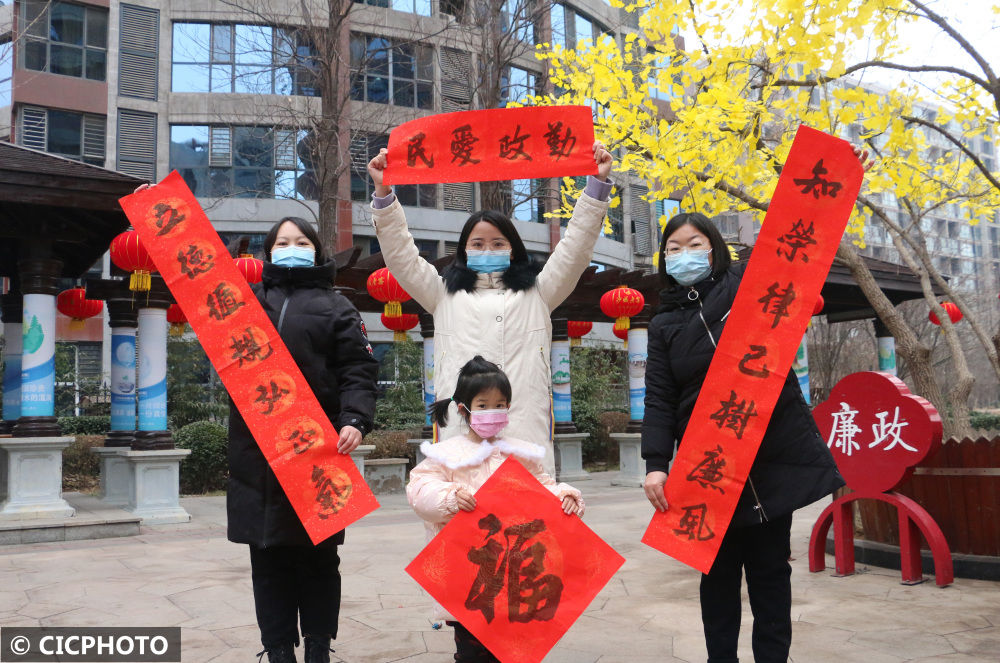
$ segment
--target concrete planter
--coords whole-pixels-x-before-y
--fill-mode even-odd
[[[582,463],[582,445],[584,440],[589,437],[589,433],[556,433],[554,437],[554,450],[557,481],[570,482],[589,479],[589,473],[584,470]]]
[[[75,439],[71,437],[34,437],[18,438],[6,437],[0,439],[0,449],[4,450],[0,481],[6,488],[0,496],[0,520],[20,520],[38,518],[66,518],[74,515],[74,510],[62,497],[62,452]]]
[[[374,451],[376,445],[366,444],[361,444],[350,454],[361,476],[365,476],[365,458]]]
[[[620,474],[618,478],[612,481],[612,485],[633,486],[642,487],[645,479],[645,466],[641,454],[641,433],[612,433],[611,438],[618,442],[620,453]]]
[[[400,494],[405,491],[406,479],[406,472],[409,459],[405,458],[390,458],[369,460],[365,462],[364,475],[366,481],[374,493],[383,495]]]

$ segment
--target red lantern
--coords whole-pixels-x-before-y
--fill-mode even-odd
[[[72,319],[69,326],[73,329],[79,329],[83,327],[86,319],[97,315],[102,312],[104,304],[102,300],[92,300],[86,298],[86,292],[84,288],[73,288],[61,292],[57,297],[57,310]]]
[[[416,314],[402,314],[396,317],[390,317],[384,314],[381,317],[382,324],[387,328],[394,331],[393,342],[399,342],[407,340],[407,331],[415,327],[419,321],[419,316]]]
[[[581,342],[580,339],[592,330],[593,323],[588,321],[567,321],[568,334],[571,340],[571,346],[574,347],[579,346]]]
[[[812,316],[819,315],[823,311],[825,304],[823,297],[819,295],[814,305]]]
[[[951,322],[956,324],[964,317],[957,305],[951,302],[945,302],[941,304],[947,313]],[[931,323],[940,326],[940,321],[933,309],[928,316]]]
[[[399,284],[393,275],[389,272],[388,268],[381,268],[370,275],[367,281],[367,289],[369,294],[378,301],[385,302],[384,313],[387,318],[397,318],[402,315],[401,306],[402,302],[408,301],[411,297]]]
[[[615,318],[615,330],[629,330],[629,318],[639,313],[643,308],[645,304],[644,296],[637,290],[625,286],[621,286],[604,294],[600,302],[600,308],[605,315]]]
[[[235,260],[237,267],[249,284],[255,284],[261,282],[263,269],[263,261],[254,258],[249,254],[243,254]]]
[[[167,310],[167,321],[171,324],[170,335],[179,336],[183,334],[185,330],[187,319],[184,313],[178,304],[174,303]]]
[[[613,330],[614,335],[620,339],[624,341],[624,349],[627,350],[628,348],[628,329],[620,329],[616,327]]]
[[[129,288],[133,292],[138,291],[149,292],[151,284],[151,274],[157,271],[154,263],[143,246],[138,233],[132,229],[120,234],[112,240],[110,247],[110,256],[113,263],[121,269],[131,272]]]

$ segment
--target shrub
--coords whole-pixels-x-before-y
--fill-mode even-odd
[[[75,435],[104,435],[110,431],[110,416],[67,416],[58,418],[58,423],[61,434],[66,436]]]
[[[176,444],[179,448],[190,449],[192,453],[180,464],[180,491],[186,494],[197,494],[224,489],[228,477],[227,454],[227,429],[220,424],[207,421],[189,423],[179,430],[174,436]]]
[[[178,431],[190,423],[208,421],[223,424],[228,416],[229,408],[227,394],[199,342],[193,339],[169,338],[167,345],[167,391],[169,424],[172,430]]]
[[[992,412],[987,412],[973,411],[970,415],[970,423],[972,428],[990,433],[1000,433],[1000,413]]]
[[[401,431],[422,426],[425,420],[422,382],[423,360],[423,350],[421,344],[408,340],[396,342],[383,358],[380,369],[380,387],[385,385],[384,391],[381,392],[376,407],[374,426],[376,430]]]
[[[608,462],[610,453],[617,453],[617,445],[611,443],[608,433],[602,426],[602,416],[609,412],[621,413],[627,422],[628,396],[624,352],[619,349],[609,349],[597,347],[579,347],[571,349],[572,402],[573,420],[579,430],[589,434],[583,446],[584,462],[589,463]]]
[[[411,431],[395,431],[379,430],[371,433],[364,438],[363,444],[376,446],[373,452],[366,457],[366,459],[399,458],[407,458],[411,460],[411,465],[415,460],[415,453],[406,440],[420,436],[419,430]]]
[[[90,452],[90,448],[103,446],[104,435],[78,435],[73,443],[64,449],[62,459],[62,491],[94,492],[98,487],[100,479],[100,460],[98,456]]]

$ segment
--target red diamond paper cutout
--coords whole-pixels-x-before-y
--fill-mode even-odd
[[[473,512],[459,512],[405,569],[440,604],[504,663],[537,663],[543,659],[625,561],[578,517],[563,514],[560,501],[515,459],[509,457],[476,493],[477,506]],[[516,587],[511,591],[512,577]]]

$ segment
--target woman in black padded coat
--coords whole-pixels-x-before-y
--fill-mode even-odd
[[[710,572],[702,576],[700,590],[703,624],[710,663],[736,663],[740,623],[742,572],[746,571],[749,598],[754,618],[752,642],[755,663],[786,663],[791,641],[790,529],[793,511],[828,495],[844,483],[810,413],[793,372],[789,371],[733,518]],[[666,226],[660,248],[660,276],[666,288],[660,293],[660,305],[649,329],[645,408],[642,432],[642,455],[646,462],[645,492],[655,509],[667,510],[663,488],[675,449],[683,435],[741,280],[746,264],[732,264],[727,246],[717,228],[705,215],[691,213],[674,216]]]
[[[231,406],[229,436],[228,539],[250,545],[254,598],[262,643],[271,663],[294,663],[294,648],[299,642],[299,624],[305,644],[306,663],[328,663],[330,639],[336,637],[340,603],[339,545],[345,541],[343,531],[314,546],[238,410]],[[318,235],[309,223],[293,216],[279,221],[266,236],[263,278],[254,291],[322,407],[340,435],[338,451],[347,454],[354,450],[373,425],[378,369],[359,314],[351,302],[333,289],[335,263],[326,261]]]

